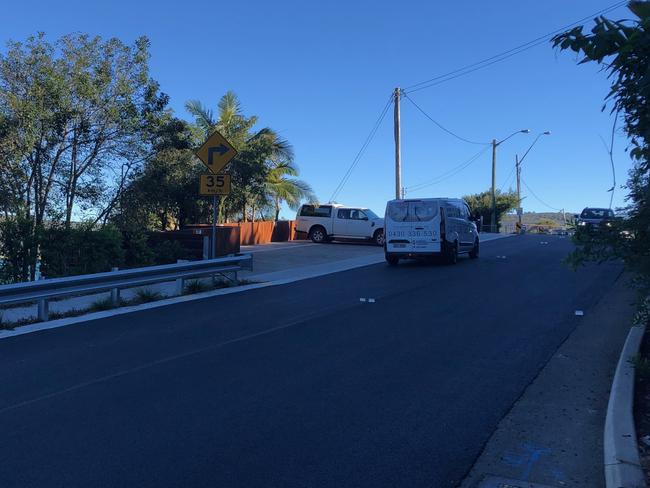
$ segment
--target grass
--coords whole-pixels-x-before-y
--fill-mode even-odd
[[[88,310],[89,312],[106,311],[115,308],[110,297],[98,300],[92,303]]]
[[[187,282],[184,289],[184,294],[192,294],[204,292],[214,288],[209,284],[199,280],[193,280]]]
[[[139,304],[143,303],[147,303],[159,300],[163,298],[163,295],[159,292],[154,291],[148,288],[143,288],[138,290],[137,290],[135,299],[134,303]]]
[[[48,316],[50,320],[55,320],[63,318],[75,317],[83,315],[87,313],[89,309],[71,309],[64,312],[50,312]]]

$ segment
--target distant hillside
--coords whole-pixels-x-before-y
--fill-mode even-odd
[[[525,212],[522,216],[522,224],[530,229],[539,226],[547,228],[563,228],[565,224],[564,218],[562,212]],[[512,232],[518,219],[516,213],[512,213],[504,215],[501,221],[502,227],[502,231],[508,232]],[[566,212],[566,225],[572,225],[574,218],[574,213]]]

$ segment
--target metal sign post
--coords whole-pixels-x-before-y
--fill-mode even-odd
[[[211,258],[214,259],[216,258],[216,238],[217,216],[217,197],[215,194],[213,197],[213,215],[211,243]]]
[[[205,196],[212,196],[213,208],[211,238],[211,250],[210,255],[212,259],[216,258],[216,242],[217,212],[217,195],[228,195],[230,191],[230,175],[222,174],[216,174],[221,170],[238,154],[234,148],[218,131],[214,131],[196,153],[196,156],[201,160],[211,173],[200,177],[199,194]]]

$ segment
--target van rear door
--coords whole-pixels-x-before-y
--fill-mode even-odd
[[[386,213],[386,246],[387,252],[400,253],[419,253],[426,254],[440,252],[441,247],[440,240],[440,216],[439,205],[436,200],[403,200],[389,202]]]

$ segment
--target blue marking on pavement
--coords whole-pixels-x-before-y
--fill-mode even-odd
[[[539,460],[542,455],[551,451],[549,449],[541,448],[536,447],[528,444],[524,444],[523,448],[528,452],[529,456],[529,460],[527,465],[522,475],[522,479],[527,481],[530,477],[532,470],[534,466]]]
[[[505,452],[502,458],[502,462],[507,465],[513,467],[517,467],[524,466],[520,476],[518,476],[521,480],[528,481],[534,467],[543,454],[550,453],[549,449],[537,447],[529,444],[523,444],[520,452]],[[563,474],[559,470],[558,473]]]

